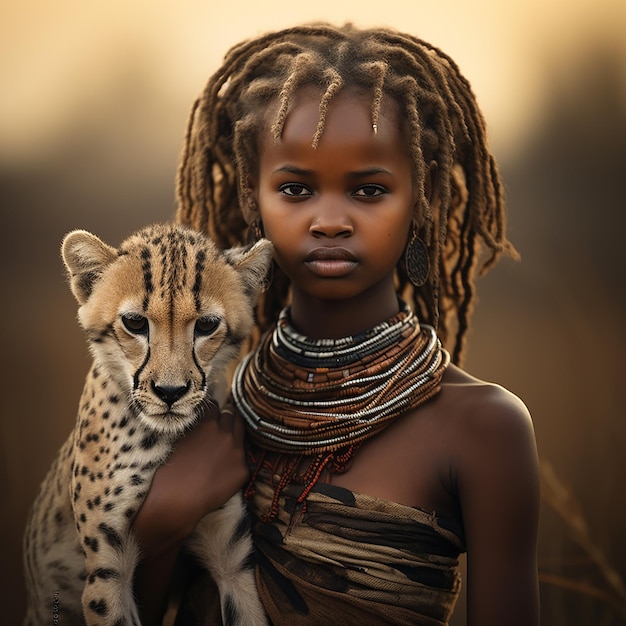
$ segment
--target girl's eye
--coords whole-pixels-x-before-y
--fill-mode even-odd
[[[121,316],[121,321],[128,332],[137,335],[148,335],[149,326],[148,319],[142,315],[136,314],[125,314]]]
[[[358,197],[369,198],[375,198],[381,196],[387,192],[387,191],[383,186],[374,184],[367,184],[369,185],[364,185],[355,190],[353,195]]]
[[[304,185],[297,183],[287,183],[280,186],[279,192],[285,195],[292,197],[303,197],[312,195],[312,192]]]
[[[194,330],[196,335],[201,336],[208,336],[212,334],[216,331],[220,324],[220,319],[215,317],[210,317],[209,316],[200,318],[196,321]]]

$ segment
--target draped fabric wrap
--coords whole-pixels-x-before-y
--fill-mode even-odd
[[[290,625],[333,624],[439,626],[447,624],[460,591],[459,554],[464,548],[460,537],[449,528],[445,528],[435,516],[418,509],[360,494],[319,482],[308,497],[305,509],[297,504],[298,488],[286,487],[277,519],[267,523],[259,522],[254,525],[255,543],[258,553],[257,581],[262,600],[273,623]],[[257,487],[251,510],[254,516],[265,511],[274,490],[265,482],[257,479]]]
[[[330,624],[369,626],[446,626],[451,615],[460,591],[459,555],[464,549],[461,532],[423,510],[352,492],[340,487],[318,483],[308,497],[305,509],[297,503],[298,489],[291,486],[284,489],[277,518],[263,523],[258,516],[266,510],[274,492],[266,477],[260,476],[250,508],[257,556],[257,582],[262,601],[274,626],[314,626]],[[176,626],[221,625],[216,598],[207,598],[207,582],[203,581],[191,594]],[[212,609],[207,608],[207,601],[212,602]]]

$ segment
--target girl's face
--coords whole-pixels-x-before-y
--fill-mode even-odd
[[[281,139],[275,143],[268,131],[260,142],[258,179],[255,191],[265,234],[274,244],[276,261],[291,281],[294,303],[299,295],[334,300],[369,294],[374,298],[383,294],[394,293],[394,268],[404,252],[417,198],[409,150],[397,119],[394,103],[387,103],[379,117],[377,133],[372,128],[370,100],[354,93],[341,94],[332,101],[328,109],[324,130],[317,147],[310,146],[319,121],[319,96],[311,92],[304,92],[288,116]]]

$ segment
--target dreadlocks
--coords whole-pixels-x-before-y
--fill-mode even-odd
[[[300,26],[272,33],[235,45],[226,55],[222,66],[211,78],[192,107],[177,179],[178,220],[208,233],[222,247],[244,244],[248,227],[241,208],[255,206],[250,183],[257,169],[258,136],[265,129],[278,141],[297,92],[310,85],[321,90],[319,123],[311,143],[315,147],[323,134],[327,110],[335,95],[348,86],[371,95],[372,128],[376,130],[383,97],[393,97],[404,117],[423,219],[422,235],[429,251],[431,270],[427,284],[417,290],[409,283],[402,261],[397,268],[398,291],[411,303],[422,320],[437,327],[441,338],[457,364],[461,360],[474,297],[475,273],[486,271],[505,252],[516,255],[505,234],[505,204],[496,163],[487,146],[485,125],[469,84],[452,59],[433,46],[414,37],[388,29],[361,30],[349,25],[338,27],[324,24]],[[260,333],[269,328],[288,299],[289,281],[276,267],[272,284],[257,304],[257,322]],[[437,162],[437,210],[432,209],[426,194],[429,162]],[[275,103],[277,114],[268,129],[266,110]]]

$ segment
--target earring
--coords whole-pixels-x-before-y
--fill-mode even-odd
[[[410,241],[407,245],[405,252],[405,264],[408,277],[413,286],[420,287],[424,285],[428,279],[429,269],[429,259],[427,249],[423,241],[419,238],[417,225],[413,224]]]
[[[247,237],[248,243],[252,244],[257,242],[264,237],[263,227],[260,219],[256,218],[249,224]]]

